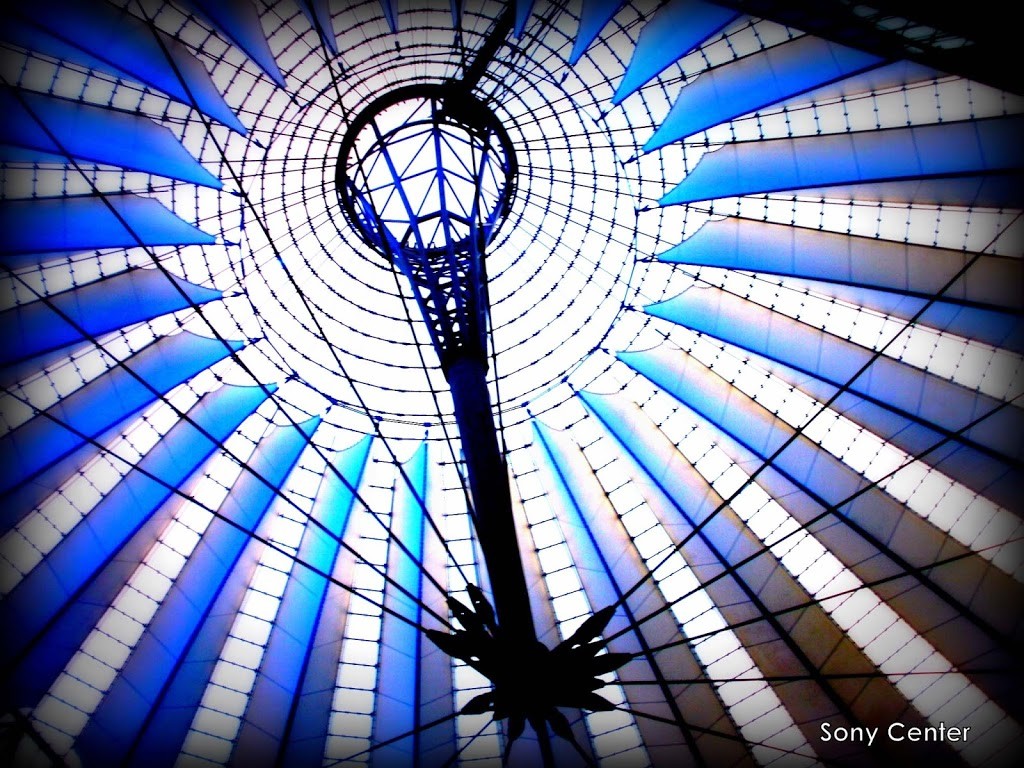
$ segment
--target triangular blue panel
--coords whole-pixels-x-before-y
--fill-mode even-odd
[[[68,165],[68,156],[54,152],[47,152],[36,149],[27,149],[23,147],[0,143],[0,162],[8,164],[20,163],[31,164],[39,164]]]
[[[107,3],[84,3],[73,0],[55,0],[44,4],[21,3],[17,10],[24,18],[6,23],[0,36],[22,47],[61,59],[66,59],[150,86],[179,102],[196,107],[205,114],[244,136],[246,129],[226,104],[206,69],[184,45],[161,32],[154,32],[144,21]]]
[[[612,104],[618,104],[662,71],[721,30],[739,16],[739,12],[698,0],[673,0],[657,10],[653,18],[642,28],[629,64],[612,99]]]
[[[122,247],[170,245],[214,244],[215,238],[178,218],[156,200],[129,194],[0,201],[0,230],[6,234],[0,242],[0,261],[11,269],[38,261],[40,253]]]
[[[327,0],[298,0],[298,5],[331,53],[338,55],[337,43],[329,10],[327,6]]]
[[[1019,259],[953,251],[746,220],[730,219],[710,222],[684,243],[662,255],[662,260],[788,276],[790,288],[806,290],[850,304],[998,347],[1016,350],[1024,349],[1024,323],[1017,313],[1023,301],[1018,291],[1024,277]],[[942,290],[949,280],[971,260],[977,260],[951,290]],[[986,302],[997,309],[976,306],[979,296],[1003,301],[1008,311],[1003,311],[998,302]],[[973,296],[967,306],[959,302],[968,286]],[[743,238],[743,250],[737,250],[738,239]],[[932,296],[941,290],[943,298],[936,300]],[[688,253],[694,260],[686,263]]]
[[[154,269],[139,269],[119,274],[10,309],[0,314],[0,325],[8,334],[8,343],[0,352],[0,363],[5,365],[55,349],[135,323],[220,298],[222,294],[218,291],[198,286]]]
[[[251,0],[188,0],[189,4],[195,7],[220,30],[232,40],[280,87],[285,87],[284,78],[270,49],[257,8]]]
[[[276,427],[270,435],[262,439],[248,464],[252,471],[243,470],[209,526],[124,667],[81,736],[78,749],[95,764],[130,764],[133,747],[146,756],[145,765],[158,766],[173,764],[220,653],[264,545],[252,539],[319,422],[314,418],[297,429],[290,425]]]
[[[851,392],[888,405],[909,417],[954,433],[965,428],[973,421],[995,412],[964,433],[965,439],[1008,457],[1020,459],[1022,446],[1018,436],[1024,433],[1024,412],[1012,407],[995,410],[999,404],[990,397],[883,355],[872,360],[873,353],[863,347],[721,290],[709,288],[704,290],[689,291],[673,299],[647,307],[647,313],[709,335],[841,386],[847,385]],[[645,358],[630,355],[626,361],[631,365]],[[854,376],[869,362],[870,366],[854,380]]]
[[[1024,148],[1019,139],[1024,131],[1024,118],[1010,117],[864,132],[731,144],[706,155],[682,182],[659,201],[662,206],[751,194],[852,184],[1004,172],[1024,168]]]
[[[517,39],[521,37],[532,10],[534,4],[534,0],[514,0],[515,6],[515,17],[514,34]]]
[[[897,181],[881,181],[872,183],[831,185],[827,187],[808,187],[801,190],[801,197],[814,199],[825,198],[842,201],[881,202],[887,205],[952,206],[975,208],[1024,208],[1024,171],[1009,170],[1004,172],[984,175],[975,174],[951,177],[947,176]]]
[[[83,342],[71,346],[52,351],[24,361],[20,363],[0,367],[0,387],[10,387],[31,377],[41,371],[64,362],[69,358],[89,349],[95,346],[90,342]]]
[[[823,103],[833,100],[853,97],[935,80],[947,76],[942,73],[918,63],[906,61],[897,61],[860,72],[860,73],[799,94],[778,104],[776,108],[784,106],[792,108],[813,103]]]
[[[853,284],[929,297],[943,289],[942,299],[997,307],[1018,308],[1022,300],[1019,288],[1024,280],[1024,265],[1016,258],[976,254],[960,251],[744,219],[727,218],[708,222],[686,241],[659,255],[660,261],[751,271]],[[943,290],[947,282],[966,266],[970,259],[975,262],[954,284]]]
[[[262,388],[226,386],[202,398],[188,413],[189,421],[181,419],[145,457],[62,540],[44,562],[34,569],[2,604],[7,628],[2,642],[5,659],[31,646],[30,662],[19,668],[31,690],[26,693],[26,704],[46,690],[83,641],[116,593],[102,583],[95,585],[86,611],[77,608],[71,617],[66,612],[72,597],[96,579],[98,573],[168,498],[268,396]]]
[[[537,445],[544,451],[546,472],[555,481],[549,489],[556,504],[565,515],[561,520],[562,527],[570,530],[566,535],[568,542],[574,529],[589,530],[585,519],[587,494],[579,488],[587,482],[582,476],[589,470],[583,457],[578,457],[565,436],[534,419],[533,424]],[[591,535],[583,535],[573,548],[580,548],[584,557],[574,558],[577,567],[583,569],[597,568],[604,572],[604,579],[595,584],[588,580],[587,584],[600,594],[595,604],[600,607],[612,604],[621,597],[621,592],[614,590],[610,582],[607,562],[603,559],[599,548],[601,543]],[[621,622],[613,618],[611,626],[613,630],[621,628]],[[600,492],[595,485],[593,492]],[[588,588],[588,598],[591,592]]]
[[[568,60],[570,65],[575,65],[586,50],[605,26],[624,4],[625,0],[583,0],[582,10],[579,28]]]
[[[124,367],[116,366],[0,439],[0,455],[8,457],[0,469],[0,493],[11,489],[98,435],[127,416],[147,406],[163,394],[242,347],[243,342],[223,342],[183,332],[159,339],[124,361]]]
[[[397,10],[395,0],[379,0],[382,10],[391,32],[395,34],[398,30]]]
[[[310,708],[310,696],[303,694],[304,690],[322,688],[325,681],[310,670],[315,636],[321,623],[330,627],[336,618],[324,603],[330,585],[325,575],[301,566],[294,566],[268,642],[263,666],[259,671],[239,733],[234,760],[240,764],[257,765],[259,755],[285,753],[286,743],[300,722],[306,727],[323,720],[321,732],[326,733],[329,708]],[[354,489],[358,489],[368,459],[372,438],[368,436],[339,454],[333,463],[334,471],[325,471],[312,516],[325,526],[307,525],[297,557],[323,573],[334,574],[341,539],[345,536],[355,498]],[[318,763],[324,753],[322,740],[315,756],[288,755],[283,763],[300,765]]]
[[[144,172],[218,189],[222,188],[222,183],[191,156],[169,130],[144,117],[36,94],[22,93],[17,95],[8,88],[0,91],[0,111],[6,116],[0,127],[0,143],[56,155],[67,163],[67,157]]]
[[[884,63],[880,58],[811,36],[804,36],[757,53],[704,73],[683,88],[665,120],[644,147],[645,152],[654,150],[703,130],[817,87],[849,76]]]

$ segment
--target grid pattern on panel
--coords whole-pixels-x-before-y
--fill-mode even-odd
[[[739,730],[752,746],[753,753],[762,764],[801,762],[809,765],[815,762],[814,751],[770,685],[765,682],[757,666],[713,601],[642,495],[631,482],[628,469],[609,437],[594,433],[594,419],[587,419],[577,425],[586,457],[638,553],[653,573],[654,580],[679,624],[682,637],[697,638],[691,642],[694,653],[715,685],[719,696]]]
[[[323,460],[311,449],[307,449],[282,489],[285,498],[295,505],[279,500],[271,509],[272,516],[260,533],[272,546],[264,546],[235,618],[186,737],[176,766],[225,764],[230,758],[255,680],[265,656],[266,648],[302,538],[308,526],[316,490],[324,470]]]
[[[533,606],[564,639],[594,612],[603,574],[572,558],[580,544],[574,522],[539,482],[549,455],[534,441],[533,418],[559,429],[600,511],[593,531],[629,554],[628,606],[649,595],[666,610],[630,618],[641,644],[697,670],[720,723],[736,750],[763,766],[830,762],[793,690],[814,690],[854,721],[878,701],[930,725],[971,723],[971,739],[948,743],[948,758],[979,766],[1004,758],[1022,739],[1008,665],[1024,571],[1024,523],[1010,487],[1022,460],[1013,440],[991,434],[1020,423],[1024,378],[1019,301],[991,274],[1019,276],[1024,232],[1019,141],[984,143],[984,130],[1019,132],[1024,97],[910,61],[887,61],[781,24],[736,13],[701,31],[702,2],[652,0],[243,2],[100,0],[94,8],[141,34],[121,51],[87,25],[46,38],[63,19],[25,4],[3,13],[0,98],[93,114],[106,127],[130,125],[169,142],[114,142],[94,131],[79,154],[46,144],[52,124],[0,125],[0,213],[91,201],[100,215],[124,199],[154,205],[121,247],[90,239],[93,221],[65,227],[70,247],[9,252],[7,234],[46,244],[48,231],[10,226],[0,239],[0,311],[51,319],[54,295],[75,303],[90,284],[140,273],[188,282],[204,299],[165,304],[139,296],[132,320],[59,346],[42,331],[25,348],[48,350],[0,370],[0,438],[15,446],[47,418],[58,432],[133,375],[134,357],[155,353],[138,397],[111,395],[106,419],[69,454],[58,446],[24,471],[0,543],[0,594],[15,616],[51,571],[74,587],[45,595],[51,622],[16,636],[10,679],[33,675],[40,656],[65,641],[47,677],[13,693],[17,759],[50,762],[37,736],[67,763],[98,756],[116,707],[178,598],[190,599],[208,545],[243,540],[224,511],[255,463],[275,461],[260,445],[273,433],[302,455],[264,517],[203,598],[232,613],[199,620],[177,664],[209,649],[201,681],[170,671],[152,684],[189,688],[174,746],[179,766],[232,764],[261,733],[269,649],[288,631],[289,587],[304,587],[305,552],[333,438],[372,434],[374,446],[342,540],[329,543],[336,567],[316,596],[328,621],[309,618],[289,669],[303,689],[274,692],[324,716],[281,749],[325,766],[385,763],[380,723],[391,693],[428,665],[451,676],[394,745],[429,744],[434,759],[461,766],[502,765],[508,722],[458,711],[492,684],[468,665],[425,645],[407,660],[405,640],[419,623],[444,627],[443,591],[468,604],[467,586],[501,579],[482,563],[459,462],[451,396],[408,286],[388,260],[366,248],[337,204],[336,162],[353,114],[400,85],[458,83],[482,57],[471,91],[506,127],[519,171],[510,214],[487,249],[491,393],[533,578]],[[693,747],[680,716],[666,748],[652,714],[630,704],[674,695],[658,682],[609,672],[600,693],[617,707],[572,723],[601,768],[637,768]],[[414,440],[445,444],[427,468],[426,550],[416,574],[397,553],[398,452]],[[869,537],[820,484],[824,466],[867,493],[897,521],[895,533]],[[854,12],[911,46],[960,47],[965,38],[864,5]],[[176,431],[193,407],[214,423],[237,425],[251,400],[263,403],[207,455]],[[842,638],[828,670],[812,668],[783,613]],[[782,586],[758,583],[697,527],[722,524]],[[199,470],[134,491],[152,461],[185,445]],[[388,610],[411,583],[423,612],[388,646]],[[146,724],[132,750],[157,743],[166,701],[147,701]],[[804,666],[784,682],[765,654],[774,640]],[[71,643],[58,634],[82,607],[94,612]],[[65,555],[108,534],[74,575]],[[931,274],[933,262],[967,265],[950,286]],[[718,507],[702,522],[672,492]],[[214,362],[193,376],[184,370],[202,345]],[[218,406],[204,411],[202,399],[240,384]],[[147,241],[157,221],[184,234]],[[947,602],[909,604],[918,587]],[[852,379],[841,366],[854,357],[867,363]],[[761,330],[798,330],[806,345]],[[848,530],[866,559],[839,546]],[[951,395],[949,405],[919,393],[932,387]],[[881,754],[866,747],[849,759],[876,762]],[[894,259],[864,268],[868,250]],[[947,592],[942,578],[979,588]],[[977,132],[980,150],[954,145]],[[895,569],[876,580],[871,560]],[[169,81],[149,82],[170,60]],[[185,165],[207,181],[181,181]],[[639,423],[612,423],[627,410]]]
[[[785,510],[783,505],[755,483],[748,483],[749,475],[717,445],[713,433],[682,406],[647,406],[664,414],[666,407],[672,408],[670,416],[658,426],[677,446],[680,453],[722,498],[729,498],[737,489],[744,488],[729,505],[763,544],[874,663],[932,724],[964,722],[970,714],[977,727],[972,739],[955,745],[972,764],[980,764],[1005,750],[1019,735],[1015,722],[954,666]],[[656,393],[648,403],[667,396]]]
[[[444,464],[439,467],[440,473],[435,497],[444,511],[440,526],[448,545],[449,556],[446,569],[446,581],[450,595],[465,605],[472,604],[465,587],[468,582],[480,584],[480,568],[470,515],[466,509],[464,491],[456,465]],[[504,734],[489,713],[475,715],[463,715],[456,719],[456,751],[453,757],[457,764],[466,766],[499,765],[504,743]],[[479,672],[461,660],[453,658],[451,667],[454,707],[456,712],[472,699],[490,689],[490,682]],[[448,620],[456,624],[453,616],[449,615]]]
[[[1024,579],[1024,550],[1018,545],[1024,526],[1016,515],[883,439],[830,408],[823,411],[821,402],[774,376],[735,348],[682,329],[672,331],[672,338],[690,358],[698,360],[760,405],[767,409],[895,498],[912,510],[1019,580]]]
[[[8,386],[0,397],[0,411],[4,423],[2,433],[14,430],[29,420],[38,412],[48,408],[124,362],[133,354],[159,338],[159,325],[169,330],[176,326],[172,318],[168,328],[166,323],[148,323],[103,336],[96,345],[89,345],[77,350],[46,368]]]
[[[175,514],[71,661],[32,713],[33,724],[59,754],[67,754],[133,650],[202,537],[214,516],[209,510],[218,508],[243,470],[239,463],[222,453],[212,459],[185,501],[171,500],[177,507]],[[223,450],[244,461],[251,456],[268,427],[268,419],[258,414],[245,421],[239,429],[225,441]]]
[[[1019,354],[928,327],[924,322],[908,328],[906,319],[887,315],[866,307],[853,305],[796,285],[787,285],[758,275],[735,271],[704,268],[697,277],[701,283],[716,287],[840,338],[849,340],[861,346],[963,386],[1001,400],[1016,400],[1024,391],[1024,361]]]
[[[354,511],[351,524],[357,535],[352,545],[360,557],[346,581],[354,587],[345,616],[324,755],[324,765],[362,765],[372,761],[371,740],[379,681],[380,650],[385,583],[383,574],[387,566],[390,544],[388,536],[391,519],[390,511],[394,494],[393,475],[384,469],[393,470],[393,465],[383,462],[375,462],[368,468],[361,492],[372,512],[361,506]]]
[[[605,607],[591,605],[550,499],[543,491],[537,481],[537,468],[526,451],[513,454],[515,487],[522,498],[522,505],[554,615],[559,639],[566,640],[595,610]],[[595,756],[601,765],[645,766],[650,762],[633,715],[620,709],[609,712],[583,712]],[[597,692],[617,708],[625,703],[625,695],[614,671],[600,677],[606,682]]]
[[[58,545],[65,535],[87,518],[89,511],[122,480],[125,474],[146,455],[177,422],[179,414],[188,410],[214,383],[212,375],[200,375],[176,389],[142,413],[123,433],[43,501],[0,540],[0,593],[7,594]]]

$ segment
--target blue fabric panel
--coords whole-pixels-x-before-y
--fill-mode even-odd
[[[976,255],[969,252],[932,247],[736,218],[709,221],[686,241],[659,255],[661,261],[736,269],[844,283],[902,292],[928,297],[936,293]],[[1020,287],[1024,282],[1024,265],[1017,258],[983,255],[943,295],[944,299],[1017,309],[1022,303]]]
[[[1011,509],[1019,502],[1019,489],[1024,483],[1024,474],[1009,468],[1006,464],[968,444],[950,441],[933,450],[943,439],[943,435],[930,427],[853,393],[844,392],[833,402],[832,409],[910,455],[918,455],[925,451],[929,451],[921,460],[974,491],[991,499],[1001,506]],[[760,358],[758,364],[795,388],[813,397],[820,402],[827,402],[838,390],[837,386],[822,379],[797,370],[777,361]]]
[[[154,402],[158,397],[243,346],[243,342],[230,342],[230,351],[219,341],[184,332],[159,339],[126,360],[125,364],[141,381],[121,367],[114,367],[13,431],[0,438],[0,455],[6,457],[0,472],[0,491],[5,492],[18,485],[128,416]]]
[[[809,291],[907,321],[915,317],[919,311],[924,310],[917,320],[917,324],[998,347],[1020,349],[1024,341],[1022,334],[1024,323],[1020,315],[972,307],[937,300],[927,306],[927,299],[917,296],[908,296],[893,292],[847,284],[830,283],[801,278],[789,278],[786,285],[801,291]]]
[[[703,73],[690,84],[684,86],[664,121],[644,147],[644,151],[651,151],[714,126],[809,90],[882,64],[883,60],[875,56],[811,36],[803,36]]]
[[[382,10],[391,32],[398,33],[398,13],[396,7],[395,0],[379,0]]]
[[[338,55],[337,43],[326,0],[298,0],[298,5],[309,20],[312,26],[332,54]]]
[[[101,451],[97,445],[86,443],[29,480],[3,496],[3,502],[0,506],[0,535],[4,534],[47,497],[58,490],[60,486]],[[117,438],[133,417],[130,415],[95,438],[100,445],[106,445]],[[276,385],[268,385],[272,391]]]
[[[290,575],[259,672],[244,717],[233,758],[236,763],[252,766],[272,764],[283,744],[292,717],[301,718],[308,716],[322,721],[325,734],[330,711],[303,712],[300,699],[303,677],[307,673],[310,650],[324,607],[328,586],[327,578],[300,565],[295,565]],[[336,474],[329,470],[325,473],[312,515],[324,525],[330,533],[309,524],[299,548],[299,558],[325,573],[333,573],[340,546],[339,541],[345,535],[355,496]],[[367,436],[339,455],[332,465],[352,488],[358,488],[367,462],[372,436]]]
[[[599,547],[610,538],[608,531],[602,531],[600,537],[594,537],[581,511],[581,504],[586,505],[588,500],[579,487],[584,481],[577,477],[577,473],[589,471],[589,467],[577,467],[562,436],[535,419],[533,424],[536,440],[546,456],[550,474],[557,479],[557,485],[549,489],[557,510],[562,513],[559,521],[573,554],[573,561],[578,569],[592,610],[597,611],[617,601],[621,595],[615,586],[608,562]],[[619,607],[606,634],[610,635],[625,627],[625,612]],[[609,553],[612,561],[618,560],[625,553],[618,551]],[[620,525],[613,521],[605,524],[611,526]],[[616,542],[617,550],[624,542]],[[635,580],[626,584],[631,587]]]
[[[285,81],[268,43],[257,8],[251,0],[188,0],[189,4],[197,9],[240,48],[280,87],[285,87]]]
[[[536,441],[548,457],[541,472],[553,476],[553,484],[546,484],[561,515],[560,524],[593,610],[615,603],[626,590],[647,577],[647,569],[621,523],[613,519],[616,513],[579,447],[567,437],[534,421]],[[630,681],[655,681],[660,674],[667,678],[700,678],[706,675],[689,645],[679,645],[653,653],[651,658],[638,658],[616,671],[631,709],[664,719],[656,724],[647,718],[636,719],[653,765],[683,765],[684,748],[679,744],[680,728],[669,725],[677,717],[690,726],[711,729],[727,737],[738,735],[713,685],[629,685]],[[629,596],[612,618],[605,633],[606,637],[625,632],[610,644],[610,651],[638,654],[679,637],[680,627],[674,615],[666,609],[665,597],[650,579],[645,585]],[[739,742],[691,731],[696,749],[706,765],[727,765],[745,762],[746,750]],[[667,515],[658,514],[669,535],[678,541],[690,528],[682,523],[674,536],[672,524],[665,525]],[[643,644],[633,630],[637,617],[647,617],[642,626]],[[640,476],[647,468],[643,466],[632,476],[647,489]],[[588,394],[582,393],[581,398],[589,404]],[[765,645],[763,633],[757,641]],[[660,513],[652,503],[651,510]]]
[[[322,612],[309,648],[299,696],[287,739],[281,746],[283,753],[280,764],[288,766],[320,766],[323,762],[341,651],[345,612],[348,604],[348,593],[335,585],[329,585]]]
[[[129,194],[117,194],[103,197],[90,196],[3,201],[0,205],[0,229],[6,234],[0,242],[0,257],[3,263],[12,268],[19,263],[8,254],[30,254],[123,247],[169,245],[214,244],[215,238],[178,218],[156,200]],[[118,215],[110,211],[108,202]]]
[[[795,579],[730,506],[722,506],[724,500],[657,426],[622,395],[581,395],[582,400],[621,444],[631,466],[627,470],[673,542],[687,541],[681,551],[694,574],[759,669],[767,677],[813,672],[821,663],[821,649],[826,649],[835,671],[873,669],[873,663],[844,633],[821,605],[814,604],[804,586]],[[820,682],[808,678],[775,689],[794,722],[805,728],[822,720],[848,718]],[[853,697],[844,697],[857,719],[878,711],[900,711],[906,707],[906,700],[888,680],[877,680]],[[810,530],[828,528],[833,535],[849,536],[853,533],[831,520]],[[824,744],[815,747],[822,762],[829,763],[839,754]],[[751,616],[775,616],[775,624],[764,621],[749,623]],[[861,547],[847,547],[846,556],[850,556]],[[722,761],[708,760],[709,765],[726,764]],[[719,435],[718,445],[730,438]],[[697,524],[702,526],[698,534],[692,535]],[[789,499],[783,496],[779,500],[784,506]],[[890,512],[882,506],[878,514]]]
[[[160,506],[137,530],[124,545],[80,592],[63,606],[58,614],[19,659],[12,677],[11,696],[17,696],[18,706],[36,706],[103,615],[107,607],[121,590],[168,521],[175,507],[172,499]]]
[[[618,104],[672,64],[696,48],[741,15],[734,10],[725,8],[698,0],[672,0],[657,11],[642,29],[629,64],[612,99],[612,104]]]
[[[0,351],[0,364],[7,364],[80,341],[89,336],[96,336],[145,320],[187,308],[192,304],[202,304],[221,297],[221,292],[189,283],[177,277],[169,277],[154,269],[138,269],[119,274],[27,304],[21,305],[0,313],[0,327],[4,328],[9,343]]]
[[[873,355],[867,349],[717,289],[688,292],[673,299],[647,307],[648,313],[707,334],[840,386],[848,382]],[[998,403],[989,396],[970,390],[888,357],[880,356],[849,388],[854,393],[888,405],[909,416],[951,431],[956,431],[995,408]],[[1020,458],[1022,447],[1018,436],[1024,433],[1024,412],[1008,406],[964,433],[966,438],[1011,458]]]
[[[1009,636],[1016,630],[1006,612],[988,598],[992,594],[1012,594],[1018,592],[1012,578],[961,545],[944,532],[870,483],[865,477],[801,435],[782,448],[793,434],[794,429],[685,353],[662,346],[646,352],[619,354],[619,358],[757,456],[757,462],[746,468],[748,472],[772,455],[771,468],[804,491],[796,499],[778,498],[782,506],[809,504],[821,511],[832,505],[836,510],[813,529],[820,534],[835,526],[827,523],[844,520],[844,527],[823,537],[825,546],[867,580],[908,575],[907,568],[922,569],[916,580],[931,582],[952,598],[946,601],[929,591],[918,589],[916,615],[904,614],[921,631],[935,631],[948,615],[954,644],[961,629],[951,627],[967,609]],[[969,649],[963,647],[949,659],[956,665],[966,658],[974,659],[992,644],[990,638]],[[962,557],[964,569],[929,568],[937,558]],[[839,534],[840,545],[828,539]],[[897,589],[902,594],[907,588],[901,584]]]
[[[278,427],[261,440],[248,464],[263,480],[244,469],[218,511],[236,525],[214,518],[130,657],[82,735],[78,748],[96,764],[120,765],[135,742],[139,761],[160,759],[170,764],[178,753],[249,582],[258,555],[263,546],[253,543],[250,534],[256,531],[309,439],[320,420],[315,418],[303,424],[301,430],[290,425]],[[237,567],[247,551],[246,567]]]
[[[1006,171],[995,174],[973,174],[951,177],[933,177],[908,180],[845,184],[823,187],[809,187],[801,191],[801,197],[826,198],[843,201],[853,200],[862,203],[870,201],[881,201],[888,205],[901,204],[995,208],[1024,208],[1024,173],[1017,171]]]
[[[63,483],[100,452],[99,448],[91,444],[86,444],[66,456],[28,482],[3,496],[3,501],[0,505],[0,537],[15,526],[29,512],[60,487]],[[118,424],[97,439],[102,443],[116,438],[122,425]]]
[[[378,745],[373,759],[381,765],[412,765],[419,751],[415,737],[411,736],[386,744],[381,743],[412,731],[419,725],[420,692],[419,667],[420,646],[423,641],[419,630],[388,614],[383,614],[382,633],[373,743]],[[420,563],[423,558],[423,535],[424,513],[416,497],[426,500],[427,466],[427,446],[423,443],[404,467],[414,489],[399,479],[392,519],[392,536],[395,541],[400,541],[409,549],[411,557],[393,543],[389,546],[388,571],[394,582],[415,596],[422,595]],[[421,608],[412,599],[390,584],[385,587],[385,605],[415,622],[420,622]]]
[[[45,353],[19,363],[0,367],[0,387],[11,387],[48,368],[61,365],[70,359],[83,353],[94,347],[93,342],[84,341],[63,348]]]
[[[975,339],[994,346],[1011,350],[1020,353],[1024,353],[1024,319],[1018,314],[1008,314],[980,308],[968,307],[960,307],[950,303],[936,302],[922,314],[920,322],[925,325],[952,333],[968,339]],[[911,308],[909,300],[893,310],[894,315],[909,319]]]
[[[551,479],[545,485],[560,516],[559,522],[593,612],[617,602],[625,590],[646,576],[646,568],[620,523],[613,519],[615,514],[604,496],[604,492],[578,447],[574,446],[569,438],[534,419],[535,444],[542,449],[546,460],[542,472]],[[636,653],[642,648],[630,628],[635,615],[645,616],[666,605],[659,591],[649,582],[626,601],[628,607],[619,606],[604,633],[609,636],[625,631],[612,645],[611,651]],[[678,634],[678,624],[670,613],[644,624],[644,636],[652,643],[663,642]],[[654,676],[646,662],[638,662],[640,673],[627,667],[619,670],[620,677],[650,679]],[[690,657],[687,666],[698,672]],[[627,688],[627,696],[638,692]],[[674,666],[671,674],[681,675]],[[655,714],[670,715],[666,711]]]
[[[47,165],[68,165],[67,157],[61,154],[15,146],[0,142],[0,162],[11,164],[17,163]]]
[[[779,103],[776,107],[798,108],[814,102],[821,103],[829,101],[866,95],[872,93],[943,78],[947,75],[918,63],[909,61],[897,61],[864,71],[858,74],[802,93]]]
[[[991,173],[1020,169],[1024,164],[1024,149],[1018,138],[1024,131],[1024,117],[1011,117],[865,132],[730,144],[705,156],[682,182],[659,201],[662,206],[750,194],[851,184]]]
[[[582,5],[581,19],[574,44],[568,60],[570,65],[575,65],[605,26],[624,4],[625,0],[583,0]]]
[[[143,20],[105,3],[83,3],[76,0],[56,0],[43,4],[21,3],[17,10],[25,20],[7,19],[1,36],[21,46],[60,59],[65,59],[152,87],[181,103],[198,107],[203,113],[243,135],[247,132],[232,110],[227,106],[204,66],[184,45],[161,32],[155,34]]]
[[[132,537],[172,495],[171,488],[177,488],[199,468],[219,445],[203,433],[207,433],[217,441],[225,440],[268,396],[258,387],[225,386],[203,398],[187,413],[196,426],[183,419],[173,426],[157,445],[119,482],[5,600],[1,610],[8,630],[3,635],[4,658],[9,658],[27,649],[31,651],[25,663],[19,666],[18,674],[41,696],[88,635],[137,563],[134,558],[120,578],[107,579],[103,573]],[[83,604],[74,598],[89,587],[91,598]],[[147,551],[154,539],[150,539],[142,544]]]
[[[101,164],[112,165],[218,189],[222,188],[222,183],[189,154],[170,130],[145,117],[32,93],[21,93],[20,98],[8,89],[0,90],[0,110],[6,117],[0,125],[0,143],[12,145]]]
[[[515,0],[515,15],[514,36],[518,39],[522,36],[525,26],[529,18],[534,4],[534,0]]]

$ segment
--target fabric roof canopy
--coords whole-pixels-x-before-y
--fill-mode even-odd
[[[3,10],[0,238],[3,302],[0,542],[4,756],[12,765],[525,765],[673,766],[938,764],[1009,765],[1021,747],[1022,520],[1022,96],[700,0],[458,0],[58,1]],[[574,739],[545,742],[530,729],[510,747],[508,720],[459,711],[490,682],[440,650],[422,632],[459,626],[445,599],[503,578],[486,571],[474,533],[452,400],[425,326],[395,265],[366,246],[340,208],[336,183],[339,150],[353,116],[386,91],[457,78],[471,66],[484,66],[472,93],[499,118],[516,153],[515,199],[489,250],[490,381],[539,641],[553,648],[602,607],[616,606],[602,640],[631,660],[603,677],[610,710],[565,709]],[[852,728],[882,729],[873,741],[837,738]],[[447,191],[426,180],[409,207]],[[908,728],[941,729],[945,738],[910,741]],[[394,160],[410,170],[421,147],[409,146]]]

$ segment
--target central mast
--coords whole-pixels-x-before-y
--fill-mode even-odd
[[[398,267],[408,280],[450,389],[467,471],[475,529],[490,581],[499,625],[504,636],[518,644],[535,644],[536,637],[514,522],[507,467],[500,450],[487,383],[489,306],[485,257],[488,248],[511,205],[515,190],[516,162],[509,138],[492,111],[469,94],[462,83],[416,85],[395,90],[372,103],[355,119],[343,143],[338,168],[338,185],[344,210],[364,240]]]

